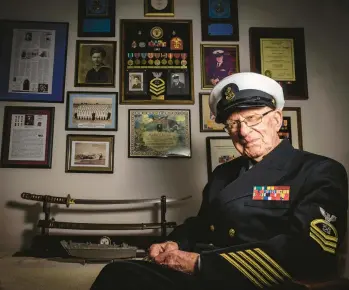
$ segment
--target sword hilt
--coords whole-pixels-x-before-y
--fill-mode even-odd
[[[68,195],[65,199],[65,197],[58,197],[47,195],[40,195],[23,192],[21,195],[21,196],[23,199],[32,200],[36,201],[45,202],[45,201],[50,203],[65,204],[68,208],[70,204],[74,203],[73,199],[71,198],[69,194]]]

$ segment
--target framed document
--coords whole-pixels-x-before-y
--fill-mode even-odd
[[[75,86],[77,87],[81,86],[90,87],[115,87],[115,73],[116,51],[116,41],[100,41],[78,40],[76,43],[76,52],[75,75]]]
[[[113,173],[114,167],[114,135],[78,135],[71,134],[67,135],[66,162],[66,172],[81,173]]]
[[[53,135],[54,127],[54,119],[55,107],[38,107],[6,106],[5,108],[1,155],[1,166],[15,168],[19,167],[24,168],[51,168]]]
[[[191,158],[191,147],[190,110],[145,110],[137,109],[135,110],[129,109],[129,148],[128,157],[140,157],[167,158],[171,157],[184,158]]]
[[[208,174],[209,176],[217,166],[221,164],[232,160],[237,157],[241,155],[236,149],[233,144],[231,137],[221,136],[217,137],[206,137],[207,166]]]
[[[305,49],[304,28],[264,28],[252,27],[249,32],[250,36],[250,49],[251,71],[260,73],[270,77],[279,82],[283,87],[286,100],[303,100],[308,99],[308,93]]]
[[[174,16],[174,1],[176,0],[144,0],[144,16],[148,17],[158,17],[156,16],[163,17],[170,17]]]
[[[78,37],[115,37],[115,0],[79,0],[78,25]]]
[[[67,93],[66,116],[66,130],[72,130],[76,131],[79,130],[107,131],[117,131],[118,111],[118,93],[114,92],[80,92],[82,91],[75,92],[71,91]]]
[[[202,41],[239,41],[239,35],[238,12],[238,5],[237,0],[201,0],[201,17]]]
[[[51,103],[60,103],[64,102],[65,77],[68,33],[69,24],[56,22],[38,22],[26,21],[0,20],[0,33],[1,37],[0,48],[0,101],[44,102]]]
[[[143,20],[121,20],[120,46],[121,44],[120,57],[121,61],[120,68],[120,104],[194,104],[193,81],[192,24],[192,20],[164,20],[158,21],[141,19]]]
[[[215,117],[212,113],[209,107],[209,99],[210,93],[199,93],[199,98],[200,118],[200,132],[225,132],[224,130],[224,126],[223,124],[219,124],[215,122]]]
[[[301,113],[301,108],[299,107],[285,107],[283,110],[283,124],[279,132],[278,133],[280,138],[283,139],[287,138],[293,146],[294,148],[298,149],[303,150],[302,137]]]
[[[217,84],[224,78],[235,73],[239,72],[239,45],[207,44],[201,44],[201,83],[202,89],[211,89]]]

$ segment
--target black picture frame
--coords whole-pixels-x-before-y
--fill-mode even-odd
[[[283,111],[283,124],[278,133],[280,139],[288,139],[294,148],[298,149],[303,150],[303,138],[302,127],[301,108],[299,107],[284,107],[282,113]]]
[[[55,107],[42,107],[12,106],[5,106],[1,154],[1,167],[6,168],[35,168],[50,169],[52,165],[52,153],[53,143],[54,125]],[[17,141],[13,145],[12,140],[13,136],[15,136]]]
[[[167,4],[166,6],[163,6],[164,1],[157,1],[158,7],[153,7],[151,2],[153,1],[151,0],[144,0],[144,16],[147,17],[172,17],[175,15],[174,12],[174,0],[166,0]]]
[[[271,77],[280,83],[284,91],[285,100],[308,100],[307,70],[306,65],[305,40],[304,33],[304,28],[301,27],[297,28],[285,28],[263,27],[251,27],[249,30],[250,52],[250,61],[251,71],[268,75],[267,72],[269,72]],[[262,72],[262,58],[261,41],[271,39],[278,41],[286,41],[292,44],[290,46],[292,50],[291,54],[294,58],[294,65],[291,66],[295,77],[294,80],[282,80],[275,77],[273,75],[269,70]]]
[[[78,5],[78,37],[115,37],[115,0],[79,0]]]
[[[201,19],[202,41],[239,41],[239,27],[238,4],[238,0],[200,0],[201,10]]]

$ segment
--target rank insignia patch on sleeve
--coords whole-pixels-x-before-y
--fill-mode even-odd
[[[310,236],[315,242],[319,244],[322,249],[327,252],[334,254],[336,250],[338,241],[338,234],[336,228],[330,222],[325,219],[316,219],[311,222],[310,227]]]

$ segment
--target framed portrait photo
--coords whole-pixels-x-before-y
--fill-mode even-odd
[[[173,17],[174,15],[174,1],[176,0],[144,0],[144,16],[149,17]]]
[[[55,107],[35,107],[13,106],[6,106],[5,108],[1,155],[1,167],[16,168],[51,168],[52,158],[52,149],[54,126],[54,121]]]
[[[284,91],[285,100],[304,100],[308,99],[308,91],[305,47],[304,28],[277,28],[255,27],[251,27],[249,31],[250,45],[250,53],[251,71],[260,73],[270,77],[279,82]]]
[[[236,149],[233,144],[231,137],[227,136],[217,136],[213,137],[206,137],[206,141],[207,163],[207,167],[208,175],[210,175],[217,166],[224,163],[232,160],[237,157],[241,155]]]
[[[0,101],[32,102],[55,103],[63,103],[64,99],[67,45],[69,24],[62,22],[40,22],[28,21],[0,20],[0,33],[1,37],[0,46]]]
[[[78,13],[78,37],[115,37],[115,0],[79,0],[78,5],[79,12]]]
[[[224,78],[240,71],[239,58],[239,45],[209,44],[201,44],[201,83],[202,89],[211,89],[217,84]]]
[[[283,124],[281,128],[278,133],[281,140],[287,138],[290,142],[294,148],[298,149],[303,150],[302,133],[301,112],[301,108],[299,107],[284,107],[283,112]]]
[[[225,132],[224,130],[224,126],[223,124],[219,124],[215,122],[215,117],[211,111],[209,107],[209,99],[210,93],[199,93],[199,97],[200,127],[200,132]]]
[[[153,110],[129,109],[129,147],[128,158],[167,158],[171,157],[182,158],[191,158],[191,149],[190,110]]]
[[[71,134],[67,135],[66,156],[66,172],[79,173],[113,173],[114,167],[114,135],[82,135]]]
[[[75,86],[78,87],[82,86],[87,87],[115,87],[115,73],[116,51],[116,41],[99,41],[81,40],[77,40],[76,45],[75,81]]]
[[[117,131],[118,117],[118,93],[114,92],[86,92],[76,91],[78,92],[69,91],[67,93],[66,116],[66,130],[104,131]]]

